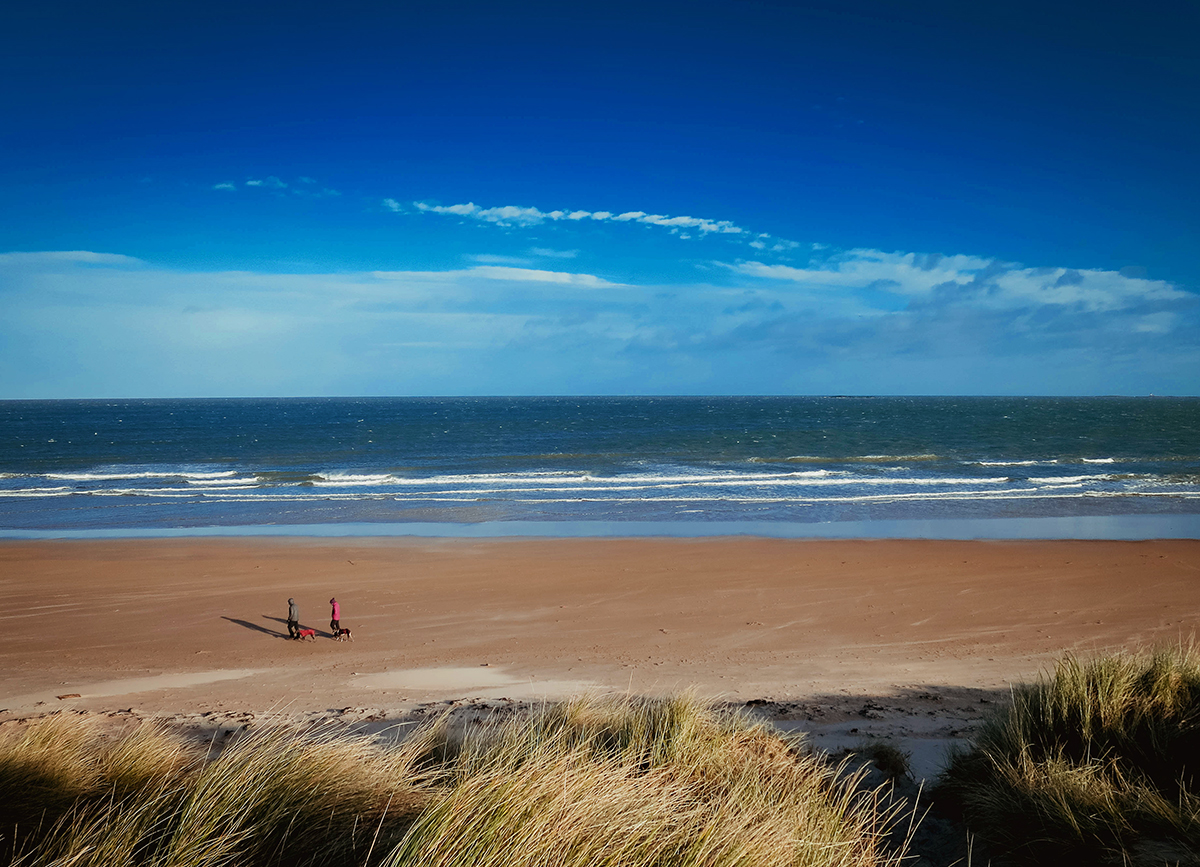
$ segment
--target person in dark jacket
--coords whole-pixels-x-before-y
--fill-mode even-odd
[[[293,597],[288,599],[288,614],[287,625],[290,639],[299,639],[298,606]]]

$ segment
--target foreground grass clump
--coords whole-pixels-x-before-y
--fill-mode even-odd
[[[988,721],[970,751],[954,755],[940,790],[960,807],[970,831],[1019,861],[1129,864],[1200,863],[1200,793],[1196,786],[1200,763],[1200,656],[1191,647],[1136,654],[1123,653],[1087,661],[1069,655],[1060,661],[1052,675],[1014,689],[1011,704]]]
[[[720,718],[690,698],[661,701],[582,701],[550,708],[533,720],[473,734],[463,743],[450,767],[453,778],[446,796],[422,816],[385,862],[388,867],[474,865],[749,865],[875,865],[899,862],[881,851],[879,839],[889,818],[878,814],[879,799],[861,794],[836,778],[836,769],[764,728],[739,717]]]
[[[899,863],[899,853],[885,854],[880,843],[891,817],[879,813],[877,797],[857,792],[830,765],[743,718],[717,716],[690,698],[661,701],[589,700],[547,707],[531,717],[461,731],[442,721],[390,747],[352,736],[326,737],[283,727],[244,736],[212,759],[148,728],[115,743],[101,742],[81,719],[49,717],[0,745],[0,814],[5,852],[0,861],[43,867],[122,864],[152,867],[204,867],[220,865],[623,865],[808,865],[862,867]]]
[[[11,829],[40,824],[52,824],[68,810],[88,801],[124,796],[150,785],[174,779],[199,760],[196,752],[151,726],[142,726],[116,743],[105,742],[97,726],[80,715],[60,714],[42,719],[14,736],[0,740],[0,833],[11,840]]]
[[[361,863],[373,845],[398,839],[428,799],[414,766],[430,745],[419,737],[396,749],[381,750],[363,738],[318,736],[286,727],[268,728],[228,745],[214,761],[207,760],[207,750],[192,748],[148,726],[113,744],[100,739],[94,724],[82,717],[56,716],[33,723],[21,736],[0,744],[0,831],[5,837],[0,861],[49,867],[122,864],[191,867],[232,864],[311,865]]]

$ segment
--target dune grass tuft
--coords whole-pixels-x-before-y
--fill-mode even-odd
[[[873,766],[886,778],[890,780],[898,780],[911,775],[910,757],[912,756],[890,741],[870,739],[864,742],[853,750],[854,753],[870,761]]]
[[[892,817],[880,814],[878,798],[858,792],[828,764],[745,717],[720,717],[687,696],[659,701],[586,699],[548,708],[534,719],[474,732],[462,744],[448,769],[453,778],[447,794],[418,820],[385,862],[388,867],[482,865],[622,865],[874,865],[895,863],[897,856],[883,853],[880,839]]]
[[[21,840],[52,827],[70,812],[86,811],[88,804],[110,802],[149,787],[159,786],[198,766],[199,754],[151,725],[144,725],[115,742],[106,739],[95,721],[83,715],[61,713],[40,719],[16,734],[0,739],[0,839],[4,840],[0,853],[11,857]]]
[[[397,749],[382,749],[362,738],[319,736],[290,727],[269,727],[229,744],[214,761],[204,760],[205,750],[192,748],[146,725],[113,744],[100,741],[93,725],[81,718],[51,717],[33,723],[25,732],[0,746],[0,791],[13,864],[53,867],[123,864],[162,867],[201,867],[230,864],[360,864],[373,844],[393,845],[429,799],[420,784],[427,776],[412,769],[419,755],[428,748],[427,738],[416,737]]]
[[[324,736],[295,728],[263,727],[228,744],[214,760],[150,727],[107,742],[83,719],[53,716],[0,743],[0,796],[9,844],[0,859],[21,867],[166,867],[374,865],[597,865],[684,867],[690,865],[808,865],[856,867],[897,864],[901,853],[885,853],[882,840],[892,818],[873,794],[860,792],[837,769],[747,718],[718,716],[690,697],[665,700],[584,700],[547,707],[530,717],[455,732],[444,718],[397,744],[385,745],[352,735]]]
[[[972,749],[954,755],[939,792],[960,807],[968,826],[980,839],[1031,863],[1063,858],[1075,863],[1141,863],[1164,852],[1191,852],[1191,864],[1200,850],[1200,794],[1195,787],[1200,766],[1200,655],[1190,646],[1145,653],[1121,653],[1085,661],[1069,654],[1059,662],[1053,674],[1013,689],[1011,705],[998,711],[975,738]]]

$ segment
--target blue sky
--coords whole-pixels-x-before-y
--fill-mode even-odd
[[[1136,4],[930,3],[612,3],[84,4],[50,2],[5,8],[0,49],[0,398],[412,394],[1200,394],[1200,172],[1200,54],[1194,46],[1200,11],[1194,2]]]

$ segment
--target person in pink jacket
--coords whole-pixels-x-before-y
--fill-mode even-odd
[[[330,603],[332,607],[330,627],[331,632],[336,638],[340,629],[340,605],[335,598],[331,598]]]

